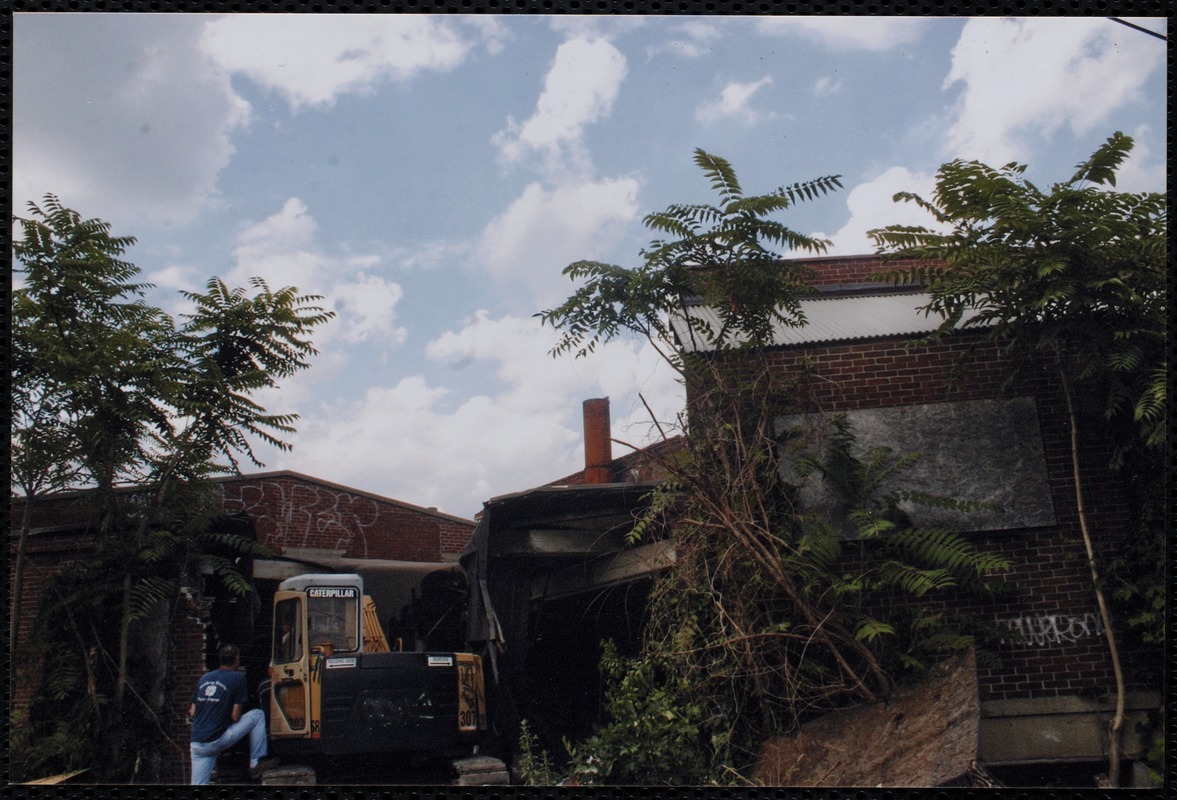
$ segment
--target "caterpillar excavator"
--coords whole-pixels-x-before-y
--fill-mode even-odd
[[[488,729],[485,690],[480,656],[468,652],[406,650],[401,638],[387,639],[375,603],[365,592],[360,574],[303,574],[283,580],[274,596],[272,642],[268,681],[261,694],[269,696],[270,751],[279,756],[283,765],[262,778],[265,783],[314,783],[316,774],[337,765],[366,758],[370,763],[393,754],[449,756],[460,785],[506,783],[506,767],[499,760],[476,755],[479,742]]]

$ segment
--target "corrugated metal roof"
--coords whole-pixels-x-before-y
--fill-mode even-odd
[[[777,346],[792,346],[829,342],[927,334],[935,330],[942,322],[938,315],[927,315],[919,308],[929,302],[930,295],[915,293],[825,297],[800,300],[807,323],[802,327],[775,326],[773,343]],[[688,350],[705,351],[715,349],[712,342],[703,342],[698,332],[691,334],[683,317],[672,319],[673,330]],[[713,308],[701,305],[687,307],[688,314],[707,323],[716,332],[723,323]]]

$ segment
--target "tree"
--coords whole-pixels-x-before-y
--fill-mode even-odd
[[[881,251],[895,256],[932,260],[931,264],[891,273],[894,281],[922,283],[931,298],[924,310],[944,318],[937,336],[953,330],[969,311],[965,326],[983,326],[1024,368],[1044,361],[1056,376],[1068,413],[1074,494],[1086,556],[1115,674],[1115,712],[1110,724],[1108,780],[1118,786],[1120,735],[1124,720],[1125,686],[1117,638],[1096,545],[1101,533],[1092,530],[1085,501],[1083,444],[1102,428],[1116,445],[1113,463],[1122,467],[1136,489],[1143,535],[1152,543],[1154,588],[1142,592],[1155,598],[1164,578],[1156,571],[1155,553],[1163,549],[1163,518],[1155,511],[1163,501],[1166,400],[1166,203],[1162,194],[1115,192],[1116,172],[1133,148],[1133,139],[1117,131],[1082,164],[1070,179],[1043,191],[1025,178],[1025,165],[1011,163],[997,169],[975,161],[956,160],[940,167],[931,200],[903,191],[895,201],[914,202],[931,213],[941,228],[891,226],[870,232]]]
[[[586,281],[562,305],[540,313],[541,321],[563,331],[554,352],[586,356],[598,345],[624,333],[645,335],[681,373],[686,365],[674,345],[668,321],[675,315],[689,324],[691,334],[706,337],[721,349],[760,347],[771,340],[774,323],[797,326],[805,323],[798,297],[806,288],[807,270],[796,262],[782,261],[777,248],[823,252],[830,243],[797,232],[768,216],[802,201],[815,199],[840,187],[840,176],[833,175],[784,186],[766,194],[746,197],[729,162],[697,148],[693,158],[719,196],[720,204],[671,205],[665,211],[646,215],[644,225],[655,232],[677,238],[653,240],[640,254],[645,261],[634,269],[591,261],[577,261],[562,271],[571,281]],[[688,302],[706,304],[716,309],[721,323],[718,331],[703,320],[685,313]]]
[[[674,205],[644,220],[660,236],[641,252],[643,262],[635,269],[581,260],[563,270],[570,279],[585,281],[563,304],[539,315],[562,334],[552,354],[589,355],[598,344],[623,334],[646,336],[687,385],[686,449],[661,464],[671,477],[654,492],[649,512],[630,534],[634,543],[664,524],[674,545],[675,563],[654,582],[640,659],[623,665],[607,653],[602,671],[617,683],[607,694],[614,719],[575,751],[577,760],[614,779],[667,781],[666,752],[692,745],[702,749],[678,758],[679,780],[733,780],[766,736],[793,728],[805,718],[848,701],[875,701],[889,692],[898,669],[917,665],[937,635],[941,651],[973,643],[967,635],[952,636],[951,621],[920,611],[920,598],[951,587],[962,587],[1005,564],[950,534],[913,527],[879,495],[879,475],[900,473],[907,460],[876,451],[858,471],[847,506],[853,529],[813,521],[821,512],[801,513],[796,490],[780,466],[786,459],[832,476],[838,470],[806,452],[807,444],[780,423],[800,410],[807,375],[774,369],[765,354],[778,326],[802,326],[808,269],[779,250],[823,252],[829,243],[794,231],[769,216],[838,188],[839,176],[829,176],[753,196],[745,195],[728,161],[697,149],[694,159],[720,198],[717,204]],[[868,614],[892,593],[903,594],[914,612],[906,629]],[[644,747],[632,740],[632,730],[645,730],[661,744]],[[652,712],[667,722],[654,729],[642,720]],[[644,691],[651,681],[664,688],[655,696]],[[855,557],[857,547],[872,549],[871,557]],[[877,561],[872,551],[882,547],[888,557]]]
[[[294,414],[270,414],[252,396],[309,366],[311,332],[334,315],[313,304],[319,299],[289,287],[273,291],[260,279],[251,280],[252,295],[212,278],[203,293],[184,293],[194,309],[180,324],[145,299],[149,285],[135,281],[140,269],[123,258],[135,238],[111,236],[109,222],[84,218],[48,194],[41,205],[29,203],[29,217],[14,217],[22,235],[14,248],[21,284],[14,293],[14,484],[24,489],[26,514],[18,547],[16,597],[20,597],[24,546],[34,505],[45,492],[67,487],[90,489],[95,515],[96,552],[92,561],[54,587],[59,596],[47,598],[42,610],[74,633],[76,662],[88,664],[91,706],[97,712],[105,703],[94,696],[97,670],[111,667],[110,710],[96,730],[109,737],[119,732],[127,692],[136,693],[130,654],[135,625],[169,608],[203,564],[238,592],[248,591],[248,583],[233,566],[234,556],[261,553],[255,544],[215,529],[202,487],[204,477],[237,471],[240,456],[260,466],[251,441],[290,448],[280,437],[293,431]],[[97,621],[113,610],[117,621],[113,633]],[[87,608],[94,616],[82,625]]]
[[[62,410],[54,407],[51,397],[37,397],[36,389],[20,378],[26,353],[20,351],[12,353],[13,375],[12,400],[13,429],[11,437],[10,466],[12,485],[26,498],[19,526],[18,545],[13,564],[13,594],[10,616],[8,652],[13,653],[17,648],[21,615],[25,555],[34,507],[40,496],[65,489],[74,481],[79,467],[75,440],[68,435],[68,426]],[[14,340],[22,340],[22,333],[16,330],[23,320],[18,316],[13,316]]]

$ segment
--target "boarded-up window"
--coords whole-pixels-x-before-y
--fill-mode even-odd
[[[855,410],[846,412],[860,454],[880,446],[890,447],[896,456],[915,453],[921,456],[894,487],[985,504],[985,508],[962,512],[916,506],[904,507],[917,525],[945,527],[959,531],[981,531],[1054,525],[1055,518],[1035,400],[1031,396]],[[829,436],[828,415],[810,414],[781,418],[780,427],[800,427],[820,449]],[[817,475],[801,480],[801,502],[805,508],[835,507],[839,501]]]

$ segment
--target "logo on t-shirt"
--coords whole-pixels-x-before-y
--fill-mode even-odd
[[[210,683],[205,686],[204,691],[204,695],[207,697],[211,697],[216,694],[217,688],[216,684]]]

